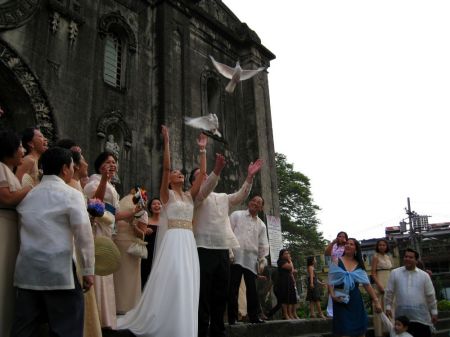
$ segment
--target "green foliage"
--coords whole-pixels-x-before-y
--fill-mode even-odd
[[[360,288],[361,294],[363,300],[364,306],[366,310],[367,314],[371,315],[373,314],[373,310],[371,298],[369,294],[362,288]]]
[[[438,303],[438,311],[450,311],[450,301],[448,300],[440,300]]]
[[[324,249],[325,243],[321,232],[318,231],[318,226],[320,222],[317,218],[317,212],[321,209],[314,202],[311,194],[309,178],[303,174],[294,170],[293,165],[287,162],[286,156],[282,154],[276,153],[276,165],[278,181],[278,187],[280,207],[280,213],[284,243],[285,247],[289,249],[294,259],[294,264],[298,266],[305,264],[305,257],[316,253]]]

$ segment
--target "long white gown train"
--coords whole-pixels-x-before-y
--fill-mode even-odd
[[[151,273],[145,287],[141,298],[136,307],[118,319],[118,328],[131,330],[136,336],[143,337],[197,337],[198,325],[198,309],[200,280],[198,254],[195,239],[192,231],[193,199],[187,191],[181,198],[170,190],[168,203],[164,207],[163,211],[168,220],[168,228],[157,250]]]

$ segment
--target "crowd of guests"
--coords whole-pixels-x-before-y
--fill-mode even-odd
[[[283,319],[298,319],[297,312],[299,297],[295,279],[297,274],[289,250],[281,249],[272,288],[278,303],[264,315],[258,295],[257,281],[266,277],[269,248],[266,226],[258,216],[264,206],[264,199],[258,195],[251,196],[245,210],[230,212],[231,208],[239,206],[249,197],[254,177],[264,165],[260,159],[249,164],[246,178],[239,190],[232,194],[214,192],[226,161],[223,155],[216,154],[214,169],[207,175],[206,158],[207,137],[201,133],[197,141],[200,165],[189,176],[190,189],[185,190],[185,175],[180,171],[171,167],[169,129],[162,125],[163,157],[160,195],[148,201],[144,189],[137,187],[121,198],[113,183],[117,170],[117,157],[108,151],[100,153],[94,161],[94,174],[89,176],[88,163],[77,143],[68,139],[59,140],[52,148],[38,128],[27,128],[20,137],[11,130],[0,130],[0,234],[4,240],[0,250],[0,336],[34,336],[41,325],[47,323],[52,336],[100,337],[103,329],[128,329],[137,336],[225,336],[225,311],[230,325],[236,324],[239,318],[239,304],[244,302],[249,323],[263,323],[281,308]],[[373,307],[375,336],[430,336],[430,328],[437,320],[435,292],[429,275],[418,268],[419,254],[407,248],[403,262],[404,266],[393,270],[387,240],[378,240],[370,277],[367,276],[359,242],[340,231],[336,238],[326,248],[325,252],[331,259],[327,284],[319,280],[315,272],[316,258],[307,258],[307,296],[311,318],[325,318],[320,305],[321,288],[328,288],[329,300],[326,315],[333,318],[333,333],[338,336],[364,336],[368,326],[368,319],[359,285],[363,286],[371,298]],[[114,241],[120,255],[117,268],[108,272],[100,272],[95,260],[101,252],[96,243]],[[129,248],[138,239],[146,241],[147,259],[130,254]],[[105,211],[103,216],[89,216],[86,205],[94,199],[103,203]],[[240,302],[239,291],[244,286],[245,298]]]
[[[334,336],[365,336],[369,323],[368,316],[360,289],[361,285],[370,297],[372,305],[374,333],[376,337],[396,336],[407,337],[427,337],[431,335],[438,318],[435,291],[428,271],[423,270],[418,252],[408,247],[404,254],[402,267],[394,269],[389,252],[389,242],[382,238],[375,243],[375,253],[371,262],[371,270],[367,272],[362,254],[360,243],[355,238],[349,238],[346,232],[339,232],[334,240],[327,245],[324,255],[330,257],[328,281],[324,282],[318,279],[315,270],[316,262],[315,257],[309,256],[306,260],[306,283],[307,293],[305,299],[309,304],[310,318],[330,318],[334,321],[332,327]],[[278,267],[272,279],[273,290],[278,303],[265,315],[270,319],[281,307],[283,319],[296,319],[296,299],[295,277],[296,273],[288,250],[283,249],[279,252]],[[325,316],[321,307],[321,297],[322,289],[328,289],[329,299]]]
[[[333,318],[333,333],[337,336],[364,336],[368,328],[368,319],[363,300],[360,292],[359,285],[363,286],[371,299],[373,308],[374,336],[379,337],[387,336],[416,337],[428,337],[432,335],[433,326],[437,321],[437,305],[434,288],[429,274],[419,268],[419,253],[413,249],[407,248],[404,254],[402,267],[393,269],[393,264],[389,254],[389,244],[384,238],[376,241],[375,252],[371,265],[370,277],[367,275],[360,244],[355,238],[348,238],[346,232],[339,232],[336,238],[326,247],[325,254],[332,257],[328,277],[328,290],[331,302],[327,309],[327,315]]]
[[[225,336],[224,315],[228,305],[228,323],[233,324],[237,317],[237,300],[240,280],[244,279],[247,289],[247,304],[250,323],[261,323],[256,287],[257,275],[265,268],[268,244],[266,226],[258,216],[264,205],[263,197],[256,195],[250,198],[247,209],[230,214],[231,208],[240,206],[249,196],[254,177],[262,167],[262,160],[249,163],[247,176],[241,188],[233,194],[213,192],[226,162],[224,156],[216,154],[215,168],[206,174],[206,153],[207,137],[201,133],[197,141],[199,152],[199,168],[192,171],[190,178],[191,188],[185,192],[185,175],[170,166],[169,130],[163,125],[163,168],[160,195],[143,204],[135,202],[136,188],[121,198],[113,184],[117,171],[117,159],[113,153],[106,151],[99,154],[94,162],[94,174],[89,176],[88,162],[77,143],[69,139],[60,140],[50,148],[47,140],[38,128],[27,128],[21,136],[10,130],[0,130],[0,231],[5,242],[0,249],[0,263],[3,271],[0,281],[0,336],[34,336],[43,324],[47,324],[50,334],[56,336],[81,336],[100,337],[103,329],[128,329],[138,336]],[[110,272],[101,271],[95,260],[103,253],[100,245],[113,240],[120,254],[119,268]],[[127,253],[137,237],[147,243],[148,257],[144,259]],[[104,215],[92,216],[86,210],[90,200],[100,201],[104,207]]]

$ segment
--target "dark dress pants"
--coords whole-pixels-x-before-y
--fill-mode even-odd
[[[257,310],[259,305],[256,287],[256,281],[257,275],[245,268],[237,264],[232,264],[230,268],[230,285],[228,309],[228,321],[233,324],[237,320],[238,314],[238,299],[240,283],[243,275],[246,288],[247,310],[250,322],[258,320]]]
[[[408,327],[408,331],[412,336],[417,337],[431,337],[431,331],[430,326],[416,322],[410,322],[409,326]]]
[[[83,337],[84,309],[84,303],[83,292],[76,277],[75,278],[75,289],[63,290],[33,290],[17,288],[15,315],[11,333],[11,337],[34,337],[38,335],[43,315],[49,323],[50,337]]]
[[[224,316],[227,302],[227,292],[229,281],[229,255],[228,250],[214,249],[198,248],[199,261],[200,265],[200,293],[198,317],[198,337],[204,337],[208,336],[208,329],[210,337],[221,337],[225,336]]]

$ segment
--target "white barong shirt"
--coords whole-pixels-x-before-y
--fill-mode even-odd
[[[68,185],[59,177],[55,175],[44,175],[40,183],[32,189],[17,207],[19,217],[20,239],[20,250],[17,258],[14,279],[14,285],[19,288],[35,290],[55,290],[74,289],[73,260],[72,262],[74,243],[79,256],[82,275],[94,275],[94,245],[93,236],[84,198],[82,193]]]

